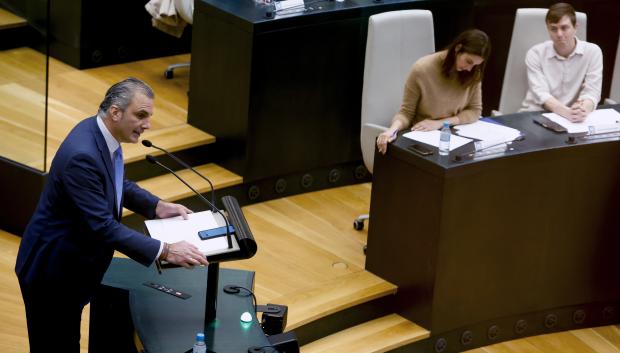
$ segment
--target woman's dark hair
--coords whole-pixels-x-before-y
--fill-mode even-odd
[[[459,81],[463,86],[468,87],[482,81],[484,71],[491,49],[491,45],[488,36],[482,31],[476,29],[472,29],[463,32],[451,43],[447,49],[447,54],[442,66],[442,72],[446,78],[452,75],[456,75]],[[480,65],[476,65],[471,71],[456,71],[456,58],[459,53],[466,53],[480,57],[484,60]]]

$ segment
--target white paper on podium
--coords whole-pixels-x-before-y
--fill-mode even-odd
[[[432,146],[439,147],[439,142],[440,132],[441,131],[437,130],[422,132],[424,131],[411,131],[402,135],[403,137],[424,143]],[[471,139],[463,137],[453,134],[451,134],[450,145],[450,151],[451,151],[471,141]]]
[[[620,113],[613,109],[598,109],[590,113],[582,123],[574,123],[559,115],[554,113],[544,113],[542,115],[566,128],[568,133],[572,133],[589,132],[589,126],[608,126],[612,124],[616,124],[620,122]]]
[[[184,240],[198,247],[201,252],[207,256],[231,252],[240,250],[235,236],[232,236],[232,248],[228,249],[228,241],[226,236],[206,240],[202,240],[198,235],[199,231],[220,227],[211,211],[204,211],[188,214],[188,220],[185,220],[180,216],[164,219],[146,220],[145,224],[151,237],[158,240],[168,243],[175,243]]]

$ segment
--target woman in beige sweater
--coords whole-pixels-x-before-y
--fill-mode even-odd
[[[413,65],[405,84],[403,100],[400,110],[394,117],[389,129],[378,136],[377,141],[378,148],[381,153],[386,153],[387,144],[395,139],[397,132],[410,126],[412,130],[423,131],[428,131],[440,129],[446,119],[452,125],[474,122],[479,119],[482,110],[481,93],[481,83],[486,62],[490,52],[490,43],[487,35],[482,31],[473,29],[461,33],[447,49],[421,58]]]

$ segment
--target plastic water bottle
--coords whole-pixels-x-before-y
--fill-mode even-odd
[[[443,126],[440,132],[439,153],[441,155],[448,155],[450,150],[450,140],[451,134],[450,129],[450,125],[448,121],[444,121]]]
[[[207,351],[207,347],[205,341],[205,337],[204,333],[197,333],[196,336],[196,341],[193,347],[192,353],[206,353]]]

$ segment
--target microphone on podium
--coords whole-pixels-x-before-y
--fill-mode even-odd
[[[226,235],[228,242],[228,247],[232,249],[232,241],[230,237],[231,235],[229,222],[227,218],[215,205],[205,198],[202,194],[197,191],[182,178],[170,168],[163,164],[155,157],[151,155],[146,155],[146,159],[149,163],[157,165],[166,170],[173,175],[186,186],[203,201],[208,205],[223,218],[226,228]]]
[[[157,149],[161,151],[185,168],[190,170],[203,179],[209,183],[211,191],[211,200],[210,204],[212,208],[212,212],[216,210],[215,203],[215,192],[214,187],[211,181],[188,164],[165,149],[161,147],[155,145],[149,140],[142,140],[142,144],[146,147],[151,147]],[[152,163],[155,162],[150,161],[147,154],[147,160]]]

